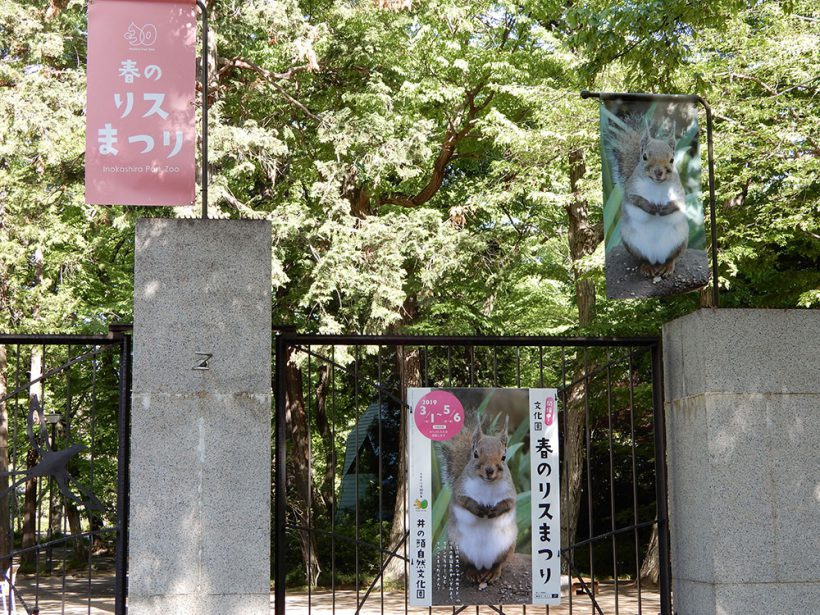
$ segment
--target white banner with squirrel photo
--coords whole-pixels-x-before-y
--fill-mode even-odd
[[[701,168],[697,111],[694,104],[686,102],[670,102],[648,99],[639,101],[607,100],[600,103],[600,114],[607,298],[636,298],[671,295],[695,290],[707,285],[709,275],[701,188]]]
[[[559,605],[561,592],[560,547],[558,415],[556,389],[449,388],[409,388],[408,392],[409,510],[409,532],[407,548],[410,574],[409,599],[412,606],[504,604]]]

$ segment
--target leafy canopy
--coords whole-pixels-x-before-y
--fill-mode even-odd
[[[569,252],[570,211],[585,203],[591,238],[602,224],[596,106],[577,97],[580,89],[688,92],[702,94],[714,107],[720,271],[724,306],[811,307],[820,302],[820,207],[818,203],[818,60],[820,15],[812,2],[744,2],[721,0],[704,5],[681,1],[563,3],[445,0],[407,2],[253,0],[213,2],[210,212],[222,218],[269,218],[273,223],[274,319],[309,330],[378,332],[390,329],[425,332],[554,333],[577,328],[576,282],[590,279],[597,289],[597,311],[587,332],[656,332],[662,323],[697,306],[695,295],[660,300],[607,302],[603,299],[603,246],[580,257]],[[111,321],[131,319],[134,221],[139,216],[194,216],[197,211],[86,206],[83,197],[86,7],[78,0],[6,0],[0,7],[0,330],[105,329]],[[581,152],[585,171],[571,185],[572,155]]]

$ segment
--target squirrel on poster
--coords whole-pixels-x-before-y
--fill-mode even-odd
[[[463,429],[456,438],[442,444],[444,480],[453,487],[449,510],[448,539],[456,547],[468,579],[479,584],[491,583],[499,578],[503,566],[514,552],[517,538],[516,504],[516,491],[506,461],[509,419],[507,415],[503,428],[493,435],[482,433],[481,418],[473,430]]]
[[[688,248],[689,228],[685,212],[685,194],[675,163],[675,142],[674,127],[666,139],[651,135],[649,128],[639,129],[640,120],[628,115],[621,126],[610,122],[607,152],[611,162],[614,180],[623,185],[624,193],[621,211],[620,226],[622,242],[627,251],[640,262],[640,271],[646,276],[667,278],[673,274],[676,261]]]

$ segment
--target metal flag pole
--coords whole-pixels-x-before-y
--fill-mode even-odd
[[[714,168],[712,128],[712,113],[711,108],[702,96],[696,95],[660,94],[642,93],[627,93],[593,92],[585,90],[580,92],[581,99],[596,98],[602,101],[610,100],[639,101],[684,102],[701,104],[704,108],[706,116],[707,152],[709,195],[711,253],[712,267],[712,301],[715,308],[719,307],[718,247],[716,223],[716,210]]]
[[[201,150],[201,187],[202,209],[202,219],[208,219],[208,71],[208,50],[209,46],[208,39],[209,28],[208,23],[208,10],[204,0],[196,0],[196,4],[201,9],[202,25],[201,83],[202,97],[202,127]]]

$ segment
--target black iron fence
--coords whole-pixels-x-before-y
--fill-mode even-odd
[[[125,615],[126,552],[127,486],[128,416],[130,396],[130,337],[115,329],[107,336],[49,335],[0,335],[0,587],[0,613],[77,613],[110,612],[110,604],[114,602],[116,615]]]
[[[275,357],[274,562],[275,609],[278,615],[288,612],[332,613],[461,612],[473,606],[410,607],[407,592],[406,392],[408,387],[545,387],[558,389],[561,450],[562,572],[566,575],[561,607],[492,604],[474,608],[476,613],[671,613],[660,346],[657,338],[366,336],[303,335],[283,329],[277,333]]]

